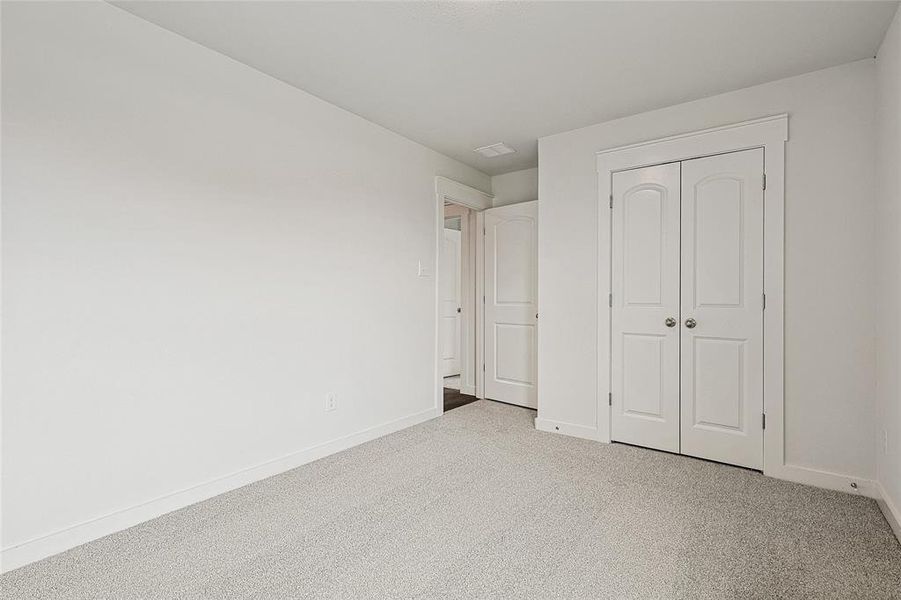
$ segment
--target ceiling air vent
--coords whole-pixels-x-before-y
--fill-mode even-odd
[[[489,158],[500,156],[516,152],[515,149],[501,142],[477,148],[474,151],[484,157]]]

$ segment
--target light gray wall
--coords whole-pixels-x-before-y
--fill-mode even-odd
[[[517,171],[491,177],[492,192],[494,196],[493,206],[496,207],[511,204],[536,200],[538,196],[538,167]]]
[[[877,474],[886,500],[892,504],[896,519],[901,520],[901,384],[901,352],[898,347],[901,336],[901,9],[898,10],[877,56],[877,81],[878,181],[877,207],[878,268],[877,311],[878,371],[877,390],[878,402],[875,432],[876,442]]]
[[[596,423],[598,381],[605,385],[609,373],[597,367],[597,213],[599,204],[595,152],[601,149],[787,112],[790,116],[786,159],[785,394],[786,460],[789,464],[869,479],[874,476],[875,319],[871,308],[875,289],[874,196],[875,131],[874,127],[875,61],[867,60],[542,138],[539,142],[539,256],[541,319],[539,341],[539,417],[593,429]]]
[[[430,416],[435,396],[435,279],[416,277],[420,259],[435,268],[436,228],[435,175],[442,175],[489,192],[488,176],[105,3],[4,3],[2,16],[3,272],[3,330],[2,543],[5,553],[67,540],[63,529],[89,521],[79,532],[116,519],[142,503],[173,508],[165,495],[189,490],[271,461],[290,460],[299,452],[402,419]],[[325,413],[325,397],[337,393],[337,411]]]

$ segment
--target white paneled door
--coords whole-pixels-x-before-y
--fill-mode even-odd
[[[615,440],[673,452],[679,452],[679,310],[680,164],[675,163],[617,173],[613,177],[612,327],[612,422]]]
[[[763,149],[756,149],[682,162],[682,369],[681,385],[682,407],[682,453],[756,469],[762,469],[763,445],[763,184]]]
[[[763,149],[755,149],[616,173],[613,178],[612,319],[612,421],[613,439],[756,469],[763,467],[763,199]]]
[[[441,315],[440,324],[441,364],[442,377],[461,374],[461,310],[462,306],[461,289],[461,234],[460,230],[445,229],[441,257],[441,270],[439,278]]]
[[[533,408],[537,407],[536,383],[537,365],[536,359],[538,306],[537,299],[537,202],[527,202],[485,210],[484,215],[485,237],[484,251],[485,269],[485,389],[486,398]]]

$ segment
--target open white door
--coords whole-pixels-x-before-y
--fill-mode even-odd
[[[485,398],[537,409],[536,377],[537,373],[537,218],[537,201],[489,209],[484,212],[485,240],[484,246],[485,338]]]
[[[679,341],[680,180],[680,164],[673,163],[615,173],[613,177],[612,316],[612,404],[612,432],[614,440],[679,453],[679,385],[680,345]]]
[[[461,270],[461,231],[452,229],[444,229],[443,247],[442,249],[439,281],[441,290],[440,302],[441,310],[440,333],[441,363],[442,377],[457,375],[461,373]]]
[[[681,453],[755,469],[763,467],[763,246],[764,211],[762,177],[763,173],[763,149],[754,149],[685,161],[682,165],[682,274]]]

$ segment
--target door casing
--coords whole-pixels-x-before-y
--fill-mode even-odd
[[[443,415],[443,378],[440,367],[440,263],[442,256],[445,206],[448,202],[468,210],[465,226],[470,233],[479,232],[483,229],[483,211],[492,206],[494,196],[442,176],[435,176],[435,205],[434,238],[435,260],[432,266],[434,276],[434,410],[436,415]],[[473,394],[484,399],[482,371],[476,366],[483,364],[483,316],[481,303],[476,301],[483,293],[483,271],[481,258],[483,251],[483,236],[471,234],[464,242],[464,253],[474,285],[469,289],[463,284],[463,298],[464,342],[468,349],[474,348],[472,359],[467,358],[461,373],[461,381],[464,386],[463,393]],[[469,385],[474,381],[474,389]],[[452,213],[455,207],[449,207]]]
[[[599,201],[598,220],[598,396],[596,439],[603,442],[611,442],[611,412],[609,404],[611,389],[611,314],[607,299],[612,292],[610,256],[612,249],[612,221],[609,206],[611,200],[613,173],[642,167],[646,167],[756,148],[764,149],[764,175],[766,179],[764,198],[764,289],[766,296],[766,309],[764,313],[764,406],[765,417],[763,470],[766,475],[829,487],[828,481],[811,481],[811,475],[799,472],[805,470],[785,464],[784,432],[784,146],[788,138],[788,114],[782,114],[743,122],[599,151],[597,157]]]

